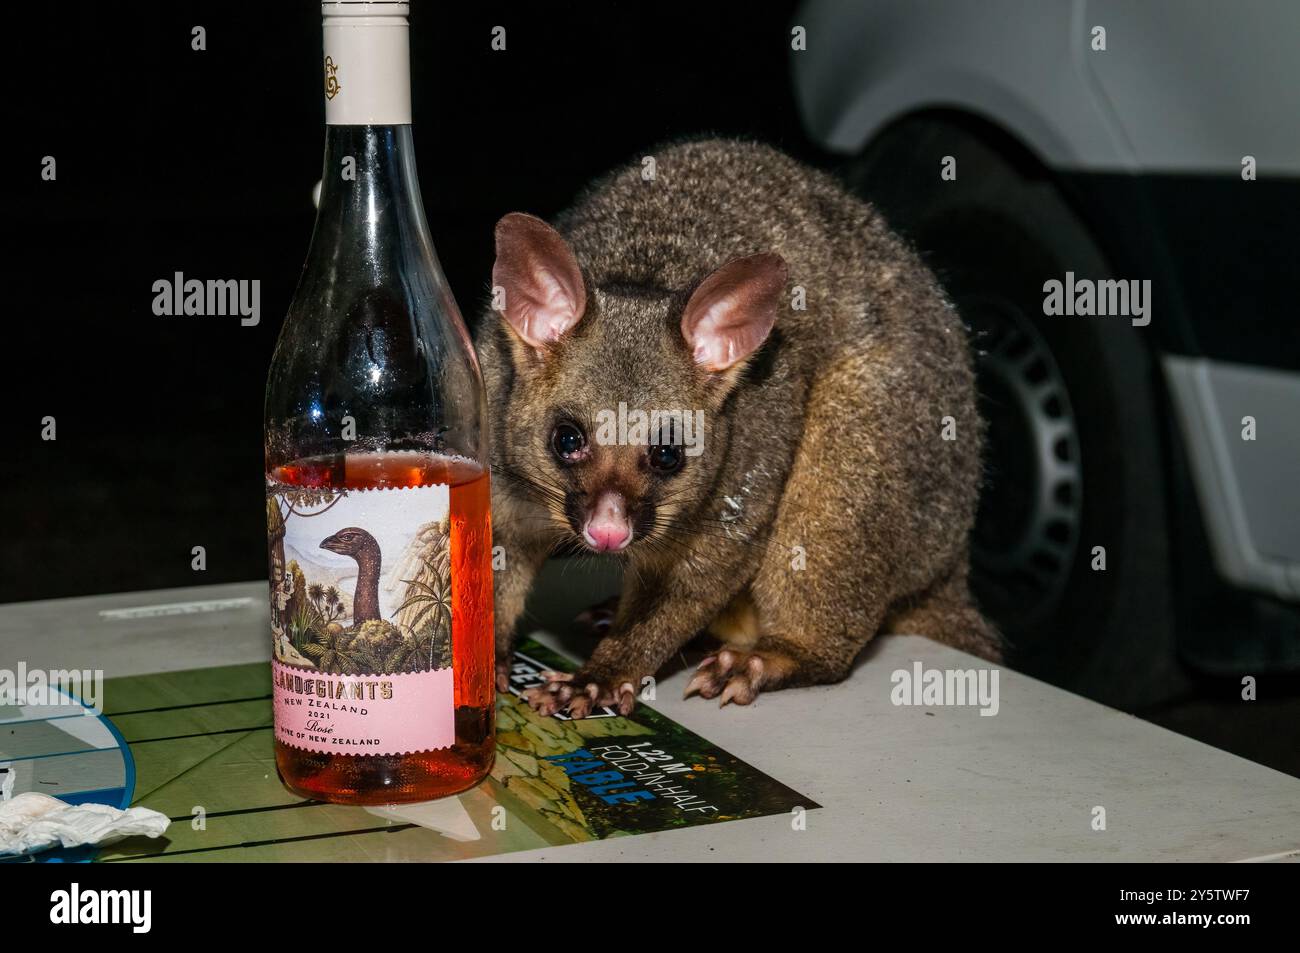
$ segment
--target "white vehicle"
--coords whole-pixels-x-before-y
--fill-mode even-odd
[[[792,22],[806,31],[806,49],[791,54],[794,89],[805,126],[818,145],[845,157],[844,174],[927,257],[973,330],[990,433],[987,486],[974,546],[978,596],[1008,634],[1021,667],[1116,704],[1132,707],[1165,696],[1182,678],[1179,659],[1212,674],[1300,668],[1300,319],[1289,284],[1300,258],[1295,222],[1300,180],[1300,4],[1279,0],[1210,3],[1169,0],[814,0],[799,7]],[[1049,314],[1048,282],[1151,282],[1145,317]]]

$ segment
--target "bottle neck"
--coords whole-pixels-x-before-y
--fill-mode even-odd
[[[328,125],[320,205],[312,245],[311,258],[323,257],[351,268],[366,268],[379,279],[397,265],[399,257],[408,261],[412,255],[436,262],[420,195],[411,128],[407,125]]]
[[[323,4],[324,88],[327,130],[322,192],[312,251],[354,268],[369,267],[377,280],[413,254],[434,259],[419,192],[410,124],[409,31],[405,3],[353,4],[328,2]]]

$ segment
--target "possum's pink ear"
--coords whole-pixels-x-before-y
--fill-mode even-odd
[[[744,361],[765,341],[774,324],[787,278],[787,268],[783,259],[777,254],[757,254],[728,262],[705,279],[691,296],[682,317],[681,330],[697,364],[710,371],[723,371]]]
[[[560,338],[578,322],[586,307],[586,294],[578,262],[565,240],[552,227],[536,217],[521,213],[511,213],[500,219],[495,230],[496,258],[492,275],[494,300],[515,332],[532,347],[540,349]]]

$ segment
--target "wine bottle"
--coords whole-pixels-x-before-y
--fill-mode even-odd
[[[276,346],[266,388],[265,421],[275,755],[281,779],[295,794],[319,800],[363,804],[424,800],[469,788],[489,771],[494,753],[493,621],[485,392],[470,339],[434,252],[419,193],[411,133],[407,3],[324,2],[325,162],[319,209],[307,260]]]

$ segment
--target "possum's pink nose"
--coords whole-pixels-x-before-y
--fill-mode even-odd
[[[583,536],[588,545],[598,552],[608,552],[621,550],[631,542],[632,530],[627,516],[625,500],[622,494],[608,490],[599,497],[583,529]]]

